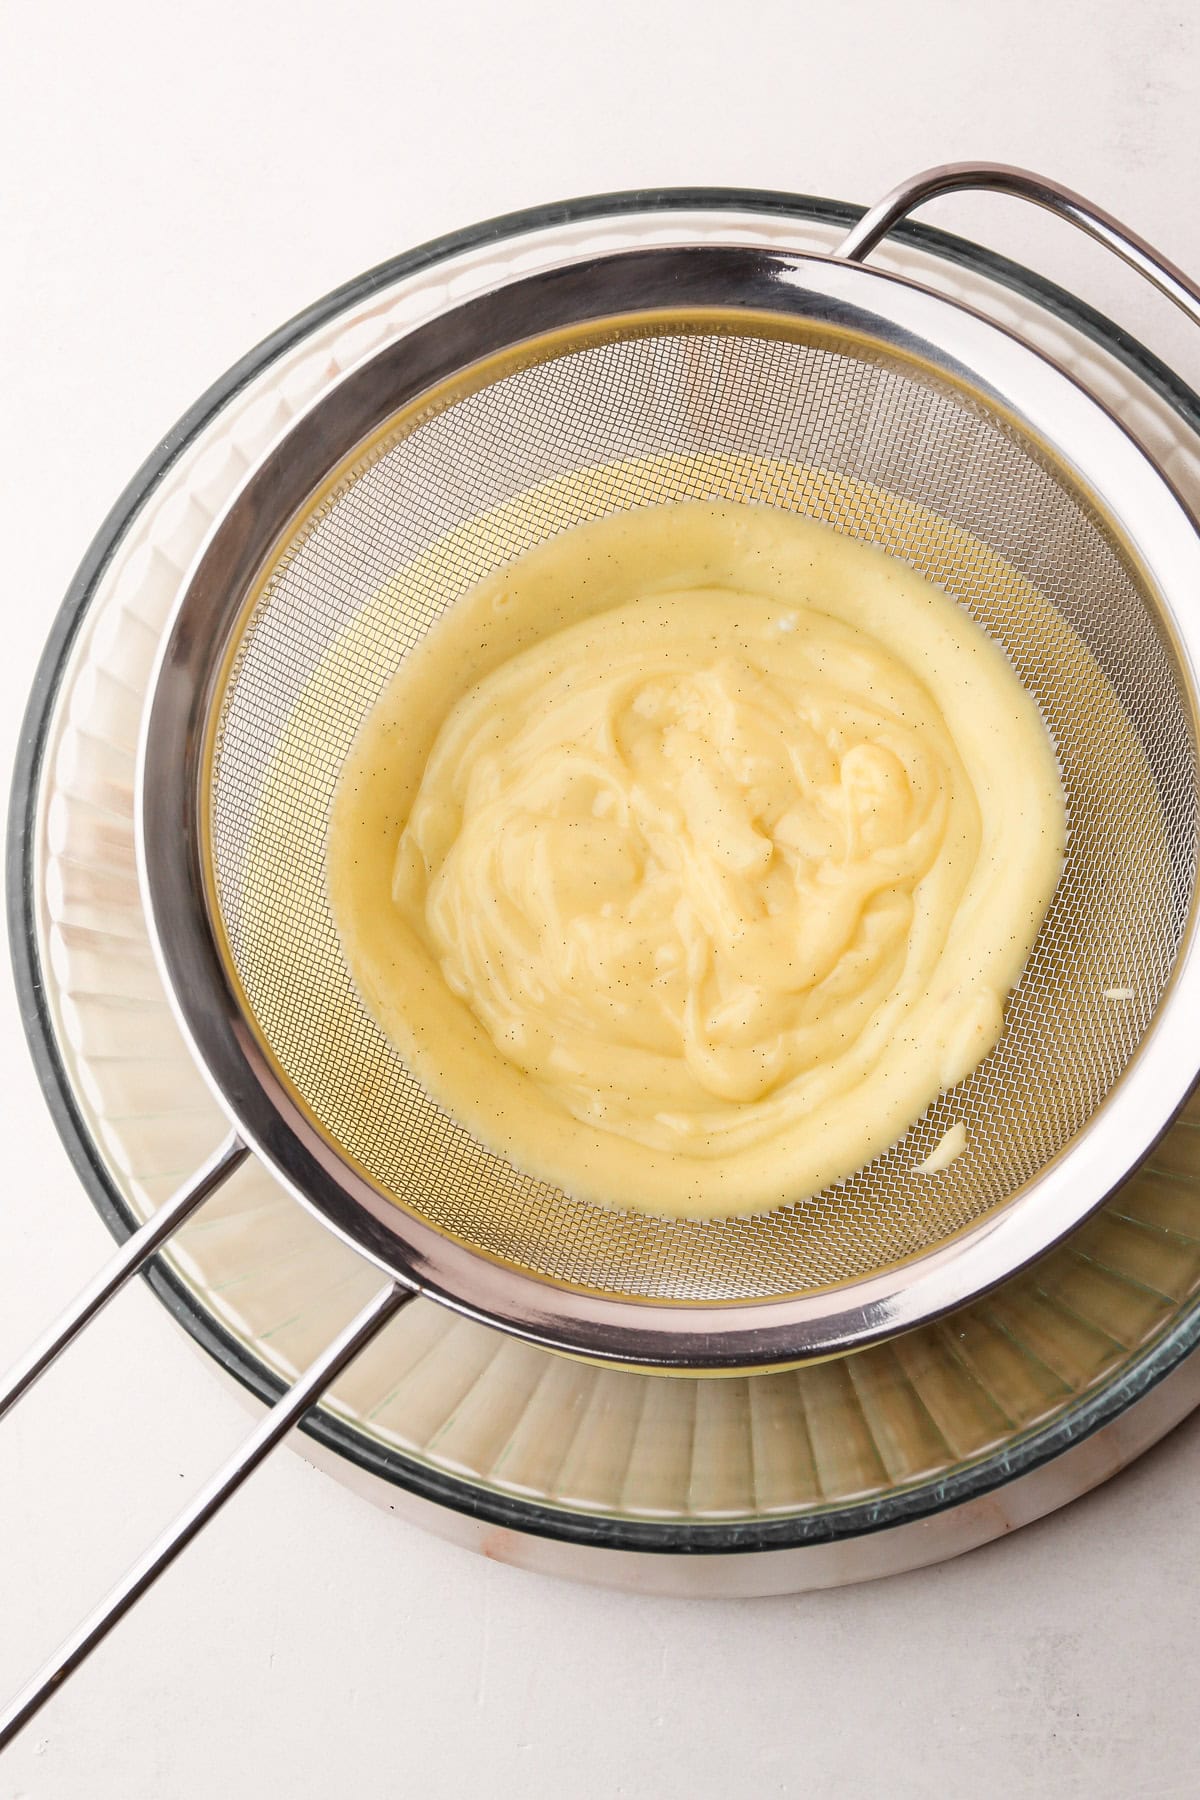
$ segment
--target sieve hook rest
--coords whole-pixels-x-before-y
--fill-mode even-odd
[[[861,263],[896,224],[919,206],[938,196],[960,191],[993,191],[1030,202],[1064,219],[1114,253],[1162,292],[1196,323],[1200,325],[1200,288],[1177,266],[1119,220],[1078,193],[1029,170],[1001,163],[965,162],[934,166],[901,183],[862,216],[833,254],[838,258]]]

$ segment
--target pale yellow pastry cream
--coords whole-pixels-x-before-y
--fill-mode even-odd
[[[346,961],[369,1011],[446,1110],[521,1168],[590,1200],[680,1217],[756,1212],[819,1190],[882,1151],[989,1052],[1062,870],[1066,823],[1057,762],[1038,709],[1000,649],[951,597],[885,552],[774,507],[687,503],[625,512],[563,533],[504,567],[452,606],[405,660],[360,730],[337,786],[328,839],[328,893]]]
[[[928,1156],[916,1166],[916,1173],[937,1174],[948,1168],[967,1148],[968,1136],[965,1124],[959,1120],[945,1132]]]

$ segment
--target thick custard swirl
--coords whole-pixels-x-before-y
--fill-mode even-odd
[[[626,515],[567,533],[504,570],[453,609],[403,667],[358,737],[339,790],[330,836],[330,891],[348,963],[372,1011],[444,1105],[521,1166],[593,1199],[698,1217],[762,1209],[853,1172],[987,1055],[1058,878],[1066,828],[1055,760],[1039,715],[1002,653],[952,600],[894,559],[809,522],[767,509],[688,505]]]

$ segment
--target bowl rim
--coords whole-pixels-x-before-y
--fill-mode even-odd
[[[37,1073],[61,1136],[89,1195],[116,1238],[127,1237],[137,1222],[100,1158],[74,1099],[45,998],[37,944],[33,820],[39,795],[47,733],[67,658],[101,575],[125,531],[181,452],[239,390],[316,327],[382,287],[469,249],[535,231],[632,214],[687,211],[750,212],[806,223],[851,224],[864,209],[821,198],[755,190],[680,188],[598,195],[527,209],[457,231],[388,260],[318,300],[258,345],[213,384],[166,435],[115,502],[67,590],[35,678],[21,734],[11,794],[6,876],[11,950],[19,1003]],[[332,1414],[315,1410],[303,1424],[309,1434],[364,1468],[430,1500],[507,1528],[582,1544],[663,1553],[767,1551],[850,1538],[934,1515],[1032,1472],[1118,1415],[1172,1370],[1200,1339],[1199,1299],[1109,1379],[1045,1424],[946,1475],[853,1504],[766,1519],[713,1522],[632,1520],[524,1500],[480,1483],[449,1475],[376,1442]],[[905,224],[896,239],[996,281],[1076,327],[1126,364],[1199,433],[1200,400],[1172,369],[1084,302],[1006,258],[928,226]],[[211,1316],[178,1275],[157,1263],[149,1272],[150,1285],[198,1343],[263,1401],[276,1399],[286,1384]]]

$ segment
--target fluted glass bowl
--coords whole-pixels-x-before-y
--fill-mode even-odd
[[[1193,1104],[1131,1181],[1065,1244],[993,1293],[937,1324],[850,1357],[787,1372],[718,1380],[620,1373],[560,1358],[418,1300],[351,1368],[310,1421],[314,1434],[341,1457],[413,1493],[504,1530],[611,1551],[769,1553],[891,1530],[996,1490],[1104,1424],[1180,1362],[1200,1334],[1200,1108]],[[223,1136],[223,1119],[183,1045],[153,963],[139,899],[133,849],[133,779],[139,719],[161,630],[187,564],[243,472],[294,413],[364,352],[426,320],[453,300],[517,273],[632,243],[750,241],[812,250],[833,245],[854,209],[788,196],[720,192],[611,196],[497,221],[397,259],[320,302],[240,363],[179,423],[115,506],[67,598],[34,690],[13,800],[8,887],[14,955],[32,1045],[49,1099],[93,1197],[118,1235],[160,1203]],[[371,1268],[250,1162],[181,1230],[154,1284],[202,1345],[259,1394],[273,1394],[317,1353],[378,1284]],[[876,260],[970,302],[1054,355],[1116,411],[1193,501],[1200,495],[1200,403],[1165,367],[1078,302],[993,256],[926,228],[906,226]],[[821,1581],[875,1571],[850,1559]],[[807,1585],[794,1556],[784,1586]]]

